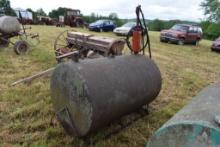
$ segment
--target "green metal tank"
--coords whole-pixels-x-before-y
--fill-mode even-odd
[[[147,147],[220,147],[220,84],[213,84],[202,91],[186,106],[181,110],[172,118],[159,129],[148,142]]]

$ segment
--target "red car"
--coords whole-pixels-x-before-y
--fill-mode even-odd
[[[182,45],[188,43],[197,45],[202,38],[202,31],[201,27],[195,25],[183,24],[175,24],[171,29],[167,30],[162,30],[160,36],[160,41],[163,42],[171,42],[176,43],[180,45]]]
[[[211,49],[213,51],[220,51],[220,37],[216,39],[213,43]]]

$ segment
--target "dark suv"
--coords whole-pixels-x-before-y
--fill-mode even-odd
[[[202,38],[202,31],[201,27],[195,25],[183,24],[175,24],[171,29],[167,30],[162,30],[160,36],[160,41],[163,42],[172,42],[176,43],[180,45],[182,45],[186,43],[189,43],[197,45]]]

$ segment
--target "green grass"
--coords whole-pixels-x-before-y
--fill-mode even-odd
[[[83,139],[69,137],[64,131],[54,116],[54,111],[51,102],[49,87],[49,78],[38,79],[29,86],[21,85],[14,87],[8,86],[14,81],[23,77],[28,76],[56,65],[53,49],[53,44],[55,39],[59,33],[70,28],[60,28],[44,26],[33,26],[32,32],[39,32],[40,36],[41,42],[38,46],[32,48],[26,55],[18,56],[13,52],[12,46],[0,50],[0,127],[0,146],[34,146],[38,147],[53,146],[88,146]],[[152,48],[153,58],[159,67],[161,71],[163,79],[163,87],[161,92],[157,99],[150,105],[150,114],[140,119],[118,133],[104,140],[103,136],[120,126],[116,121],[110,127],[104,128],[97,132],[91,135],[91,140],[99,140],[95,145],[99,147],[105,146],[111,147],[120,146],[124,147],[131,146],[145,146],[150,136],[164,123],[170,118],[190,100],[194,96],[203,88],[211,83],[220,81],[220,54],[215,53],[210,51],[211,41],[204,40],[197,46],[186,45],[180,46],[173,44],[165,44],[159,42],[159,32],[150,32]],[[102,33],[102,35],[116,37],[113,33]],[[119,121],[127,121],[130,119],[126,117]],[[86,32],[88,30],[76,29],[80,31]],[[128,53],[127,47],[124,52]],[[100,33],[94,33],[100,35]]]

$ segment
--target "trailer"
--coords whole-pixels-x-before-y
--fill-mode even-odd
[[[15,53],[19,55],[22,54],[26,53],[30,45],[36,44],[39,43],[39,35],[37,34],[29,34],[25,31],[28,29],[32,29],[30,28],[25,28],[24,25],[20,24],[16,17],[6,16],[1,16],[0,19],[0,48],[5,47],[6,47],[10,44],[14,45],[14,49]],[[18,41],[14,42],[13,43],[10,39],[14,37],[18,37],[19,39]]]

